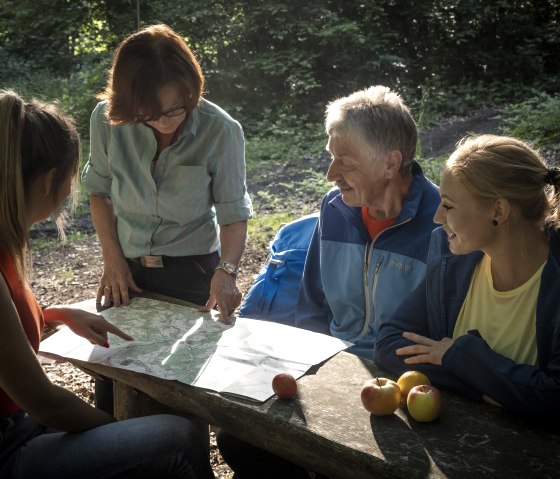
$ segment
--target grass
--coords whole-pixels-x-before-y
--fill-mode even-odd
[[[282,225],[287,223],[295,219],[300,216],[287,213],[271,213],[259,214],[258,212],[248,221],[248,237],[257,244],[268,243]]]

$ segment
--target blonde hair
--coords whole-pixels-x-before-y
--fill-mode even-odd
[[[549,168],[538,151],[526,142],[513,137],[490,135],[483,135],[474,137],[466,137],[458,143],[457,147],[446,163],[446,171],[458,179],[470,193],[482,201],[489,201],[504,197],[525,219],[539,225],[549,224],[555,228],[560,228],[559,201],[560,175],[557,169]]]
[[[26,214],[26,199],[29,193],[29,187],[37,177],[53,169],[54,173],[51,194],[54,198],[58,198],[64,183],[71,174],[73,178],[72,192],[73,206],[76,204],[77,194],[80,146],[78,133],[72,120],[61,113],[56,106],[35,100],[27,103],[13,90],[0,90],[0,247],[13,257],[21,277],[25,276],[25,258],[29,248],[29,226]],[[57,214],[56,221],[60,236],[64,239],[64,215]]]
[[[386,154],[392,150],[400,150],[402,157],[401,174],[405,175],[410,172],[415,155],[418,136],[417,127],[408,108],[399,94],[384,86],[377,85],[356,92],[346,97],[335,100],[327,105],[325,121],[326,132],[330,136],[337,135],[356,134],[366,149],[375,158]]]

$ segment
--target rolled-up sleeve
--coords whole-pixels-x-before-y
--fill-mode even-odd
[[[111,191],[112,177],[109,166],[107,146],[108,144],[109,127],[105,113],[105,102],[102,102],[97,105],[92,114],[90,120],[90,152],[88,161],[85,166],[82,175],[82,182],[86,191],[90,194],[105,196],[111,196]]]
[[[249,219],[252,215],[252,203],[246,187],[245,152],[243,131],[240,125],[236,122],[228,125],[224,130],[218,143],[218,147],[209,167],[212,177],[212,194],[218,224],[225,225]]]

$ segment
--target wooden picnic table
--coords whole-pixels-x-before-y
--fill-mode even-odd
[[[379,417],[370,415],[362,406],[360,396],[361,385],[370,377],[389,376],[372,362],[343,351],[326,361],[311,368],[298,382],[298,397],[292,400],[279,400],[275,397],[261,403],[135,372],[77,360],[70,361],[87,372],[115,380],[115,408],[118,419],[159,412],[173,412],[198,418],[212,425],[231,431],[243,439],[332,478],[455,478],[472,477],[505,478],[524,477],[546,478],[560,477],[560,435],[532,425],[496,407],[480,402],[475,402],[454,394],[443,392],[443,413],[434,423],[416,423],[402,407],[393,416]]]

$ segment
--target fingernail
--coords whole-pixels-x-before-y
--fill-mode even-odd
[[[103,345],[104,348],[109,348],[109,343],[107,342],[106,341]]]

